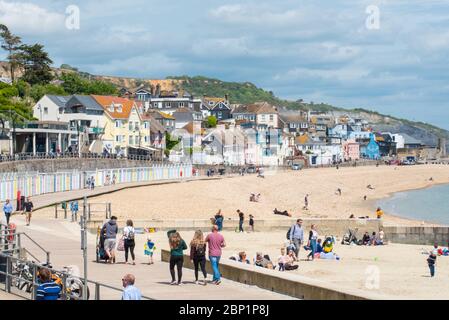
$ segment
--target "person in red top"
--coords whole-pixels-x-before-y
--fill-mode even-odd
[[[221,275],[219,269],[219,263],[222,253],[222,248],[226,246],[224,238],[218,231],[218,226],[214,225],[212,228],[212,233],[208,234],[205,240],[208,244],[209,254],[209,259],[211,263],[213,271],[213,283],[217,285],[221,284]]]

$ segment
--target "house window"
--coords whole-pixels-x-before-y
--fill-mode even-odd
[[[109,110],[110,112],[114,112],[114,105],[113,104],[109,106]]]
[[[184,102],[180,102],[179,105],[180,108],[184,107]]]
[[[144,124],[144,128],[147,129],[148,129],[149,125],[148,127],[149,124],[148,121],[145,121]]]
[[[48,107],[44,107],[44,114],[46,114],[47,116],[48,112]]]
[[[166,108],[171,108],[171,102],[166,102],[165,105]]]
[[[134,139],[133,136],[129,136],[129,144],[131,145],[135,144],[133,142]]]
[[[270,115],[269,117],[270,121],[273,121],[274,119],[274,115]]]
[[[144,136],[144,142],[147,143],[148,143],[149,139],[149,137],[148,136]]]
[[[133,122],[130,121],[129,124],[129,129],[130,131],[133,130]]]
[[[218,114],[218,119],[222,119],[222,112],[220,112],[222,111],[218,112],[217,116]]]
[[[261,120],[264,121],[265,121],[265,115],[261,115]]]
[[[115,126],[116,128],[120,128],[121,126],[121,121],[120,120],[116,120],[115,122]]]

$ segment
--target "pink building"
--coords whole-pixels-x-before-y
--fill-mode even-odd
[[[345,160],[356,160],[360,159],[360,145],[354,140],[347,140],[342,143],[343,152],[343,156]]]

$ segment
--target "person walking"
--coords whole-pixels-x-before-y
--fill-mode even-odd
[[[249,217],[249,224],[251,232],[254,232],[254,216],[250,214]]]
[[[206,263],[206,249],[207,245],[204,239],[203,231],[197,230],[195,233],[193,238],[190,244],[190,260],[194,263],[195,277],[195,284],[199,284],[198,280],[199,266],[204,276],[203,285],[207,285],[206,278],[207,280]]]
[[[76,200],[75,200],[70,203],[70,208],[72,216],[72,220],[70,221],[74,222],[77,221],[77,216],[79,209],[78,201]]]
[[[30,197],[27,197],[27,199],[25,203],[24,204],[24,212],[26,215],[26,225],[29,226],[30,224],[31,219],[34,205],[33,204]]]
[[[244,232],[243,228],[244,218],[244,213],[242,212],[238,209],[237,212],[239,216],[239,232]]]
[[[221,276],[219,268],[219,262],[222,254],[222,250],[226,245],[224,237],[220,234],[216,225],[212,226],[212,233],[208,234],[205,240],[208,244],[209,258],[213,271],[213,283],[217,285],[221,284]]]
[[[117,217],[116,216],[112,216],[110,220],[102,226],[102,233],[104,236],[105,241],[104,242],[104,248],[109,258],[108,262],[111,263],[115,263],[116,259],[115,258],[116,238],[118,231],[117,221]]]
[[[376,213],[377,219],[381,219],[384,214],[383,210],[379,207],[378,207],[376,211]]]
[[[128,251],[130,251],[132,260],[132,264],[135,265],[135,256],[134,252],[135,244],[135,230],[133,226],[133,221],[129,219],[126,223],[126,227],[123,230],[124,243],[125,255],[125,263],[128,264]]]
[[[295,247],[294,252],[295,250],[296,257],[299,257],[299,253],[301,244],[303,243],[304,235],[303,229],[302,226],[302,219],[298,219],[296,224],[293,225],[290,229],[289,235],[290,243],[292,243]]]
[[[303,210],[308,210],[308,204],[309,204],[308,200],[309,194],[306,194],[305,198],[304,199],[304,205]]]
[[[136,287],[134,286],[135,282],[135,276],[131,274],[126,274],[122,279],[122,284],[124,288],[122,295],[122,300],[141,300],[141,294],[140,290]]]
[[[435,267],[437,255],[432,252],[428,255],[427,261],[430,272],[430,276],[433,277],[434,277],[435,273]]]
[[[185,242],[181,237],[179,233],[175,231],[169,234],[170,256],[170,260],[169,265],[170,273],[172,278],[171,285],[181,285],[182,275],[182,269],[184,260],[183,259],[183,251],[187,249],[187,246]],[[175,272],[174,268],[176,264],[178,276],[178,280],[176,283]]]
[[[9,225],[10,217],[13,211],[13,207],[9,199],[6,199],[6,200],[3,206],[3,210],[6,220],[6,225]]]
[[[317,251],[317,246],[318,232],[316,231],[316,227],[313,223],[311,226],[311,229],[309,233],[309,238],[308,245],[311,249],[311,251],[307,257],[308,261],[311,256],[313,262],[315,254]]]
[[[220,208],[219,211],[217,213],[214,218],[215,218],[215,223],[218,227],[219,231],[222,231],[223,227],[223,223],[224,217]]]

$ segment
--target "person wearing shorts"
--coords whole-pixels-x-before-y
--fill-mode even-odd
[[[104,249],[109,257],[110,257],[108,261],[110,263],[115,263],[116,238],[118,231],[117,221],[117,217],[113,216],[112,216],[110,220],[106,223],[104,225],[102,229],[102,232],[104,236],[105,241],[104,242]]]
[[[30,225],[30,221],[32,216],[33,207],[34,207],[33,203],[30,198],[31,197],[27,197],[27,199],[25,203],[24,204],[24,212],[26,215],[26,225],[28,226]]]

